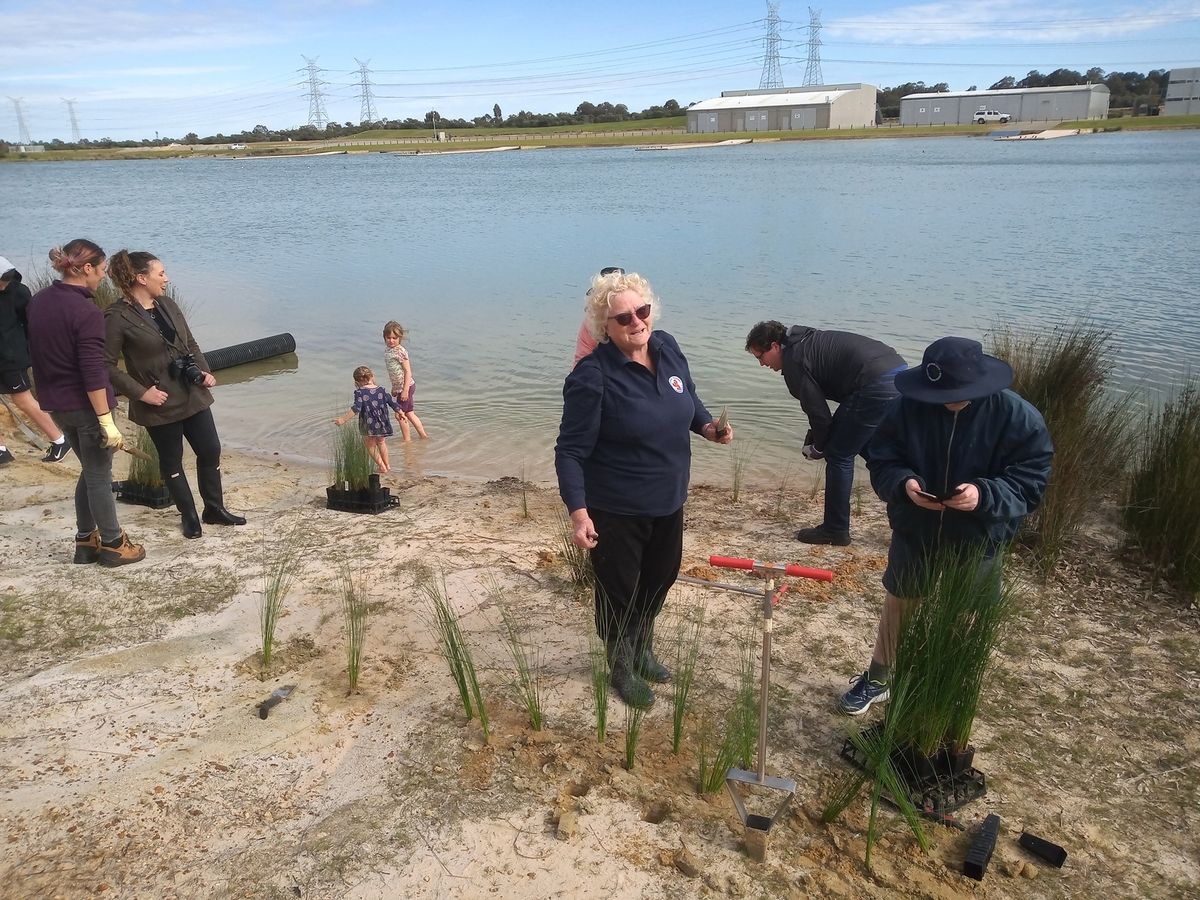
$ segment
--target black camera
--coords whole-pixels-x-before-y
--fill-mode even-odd
[[[170,375],[186,383],[198,386],[203,384],[206,375],[196,365],[194,354],[186,354],[170,360],[168,370]]]

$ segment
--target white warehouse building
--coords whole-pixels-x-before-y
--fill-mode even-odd
[[[1101,84],[977,91],[909,94],[900,100],[900,125],[952,125],[973,123],[980,111],[995,111],[1014,122],[1051,122],[1107,118],[1110,96],[1109,88]]]
[[[687,111],[688,133],[740,132],[868,127],[876,124],[877,88],[869,84],[851,83],[847,84],[805,86],[764,90],[724,91],[720,97],[695,103]]]
[[[1161,115],[1193,115],[1200,114],[1200,68],[1182,68],[1169,71],[1167,91],[1161,110]]]

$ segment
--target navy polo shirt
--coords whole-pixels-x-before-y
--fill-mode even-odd
[[[602,343],[576,366],[563,385],[564,406],[555,455],[560,494],[569,511],[585,508],[623,515],[664,516],[678,511],[686,500],[690,469],[690,432],[698,433],[713,418],[696,395],[686,360],[674,338],[666,332],[653,331],[648,343],[656,372],[630,360],[610,342]]]

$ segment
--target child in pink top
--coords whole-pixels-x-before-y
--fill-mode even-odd
[[[581,325],[578,333],[573,365],[577,365],[580,360],[596,349],[597,342],[590,332],[586,320]],[[598,278],[614,273],[625,274],[623,267],[611,266],[600,270]],[[585,296],[590,295],[591,289],[590,287]]]
[[[399,323],[393,320],[388,322],[384,327],[383,333],[386,349],[385,360],[391,383],[392,395],[399,405],[400,412],[397,416],[404,442],[410,442],[410,423],[422,439],[428,436],[420,419],[415,414],[413,401],[415,386],[409,354],[401,343],[405,336],[405,331]]]

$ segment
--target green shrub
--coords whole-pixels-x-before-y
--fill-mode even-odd
[[[1190,592],[1200,592],[1200,380],[1192,378],[1159,409],[1147,414],[1144,431],[1132,474],[1124,511],[1124,524],[1131,538],[1155,566],[1156,571]]]
[[[1056,449],[1047,491],[1038,509],[1024,522],[1022,540],[1033,546],[1035,563],[1044,578],[1053,571],[1072,536],[1077,532],[1090,510],[1095,510],[1121,481],[1126,457],[1127,422],[1132,395],[1114,396],[1108,387],[1114,363],[1113,333],[1097,325],[1084,322],[1036,333],[1018,333],[1003,327],[993,335],[991,353],[1012,365],[1014,376],[1012,388],[1042,413]]]

